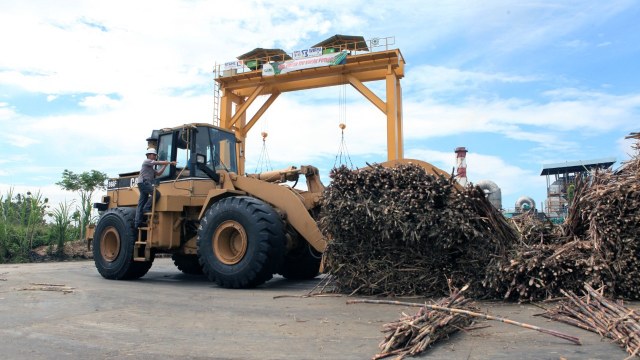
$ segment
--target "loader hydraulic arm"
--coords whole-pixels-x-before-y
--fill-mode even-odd
[[[321,198],[321,190],[318,193],[309,191],[305,194],[300,193],[290,187],[282,186],[272,182],[266,182],[255,177],[245,176],[239,176],[230,172],[229,177],[235,189],[243,191],[252,196],[271,204],[276,208],[285,216],[287,221],[301,236],[305,238],[314,249],[320,252],[325,250],[327,243],[316,222],[309,213],[309,209],[315,207],[319,202]],[[309,190],[313,187],[316,191],[324,187],[317,178],[317,168],[311,167],[303,167],[309,184],[309,178],[312,184],[309,188]],[[313,173],[313,169],[315,169],[315,176]]]

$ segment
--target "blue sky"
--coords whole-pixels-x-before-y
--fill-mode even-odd
[[[402,82],[405,142],[405,156],[425,160],[449,171],[455,166],[454,148],[466,146],[469,181],[492,180],[502,189],[503,207],[510,208],[521,195],[530,196],[540,205],[546,197],[546,180],[539,175],[543,164],[616,157],[616,168],[632,154],[631,143],[623,137],[640,129],[640,2],[627,0],[595,1],[327,1],[321,2],[281,1],[235,1],[231,10],[213,1],[57,1],[0,1],[0,191],[40,191],[55,202],[74,198],[55,185],[64,169],[80,172],[95,169],[116,177],[118,173],[138,170],[150,130],[193,122],[211,122],[213,110],[213,67],[258,47],[281,48],[289,52],[309,47],[335,34],[360,35],[366,39],[392,37],[407,62]],[[260,131],[268,131],[266,146],[273,168],[311,164],[319,166],[325,183],[340,148],[340,120],[346,121],[345,141],[355,167],[386,159],[385,116],[352,88],[346,87],[346,108],[340,108],[340,86],[281,95],[248,136],[248,170],[256,169],[262,146]],[[383,84],[366,83],[384,99]]]

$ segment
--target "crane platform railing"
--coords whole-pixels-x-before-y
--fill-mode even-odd
[[[215,63],[213,72],[215,78],[231,76],[243,73],[257,71],[261,71],[263,64],[275,62],[282,62],[287,60],[293,58],[293,52],[288,53],[284,53],[267,56],[247,58],[240,60],[223,63]],[[367,53],[381,51],[386,51],[395,45],[395,37],[380,37],[362,41],[346,42],[325,47],[322,48],[322,54],[331,53],[338,53],[342,51],[348,51],[348,55],[357,55],[363,53]]]

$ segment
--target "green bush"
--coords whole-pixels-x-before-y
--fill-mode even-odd
[[[0,195],[0,262],[22,262],[28,260],[31,249],[41,243],[46,243],[47,235],[46,223],[44,218],[48,204],[48,199],[43,197],[40,192],[33,194],[30,191],[25,194],[14,194],[13,187],[4,195]]]
[[[59,257],[63,255],[65,241],[83,238],[85,226],[97,220],[92,215],[91,199],[94,191],[104,188],[104,182],[108,175],[94,170],[77,174],[65,169],[62,176],[62,180],[58,183],[63,189],[76,192],[80,197],[80,204],[74,205],[75,202],[60,204],[53,211],[48,211],[49,201],[39,191],[33,194],[29,190],[26,194],[16,193],[12,187],[4,194],[0,194],[0,263],[11,262],[25,262],[30,260],[31,251],[35,248],[43,246],[50,246],[49,253],[55,246]],[[50,216],[49,224],[46,220],[45,216]]]

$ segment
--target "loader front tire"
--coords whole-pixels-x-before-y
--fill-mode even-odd
[[[281,267],[284,257],[284,234],[282,221],[274,209],[269,205],[255,198],[244,196],[235,196],[223,199],[213,204],[200,221],[200,226],[198,232],[198,257],[204,273],[211,281],[215,281],[219,286],[227,288],[251,288],[262,284],[271,279],[274,273]]]
[[[93,248],[93,256],[96,267],[99,273],[106,279],[119,280],[128,280],[140,278],[146,274],[152,265],[152,261],[139,262],[133,261],[134,244],[136,240],[136,231],[133,226],[135,214],[135,208],[113,208],[106,211],[100,218],[96,226],[92,244]]]

